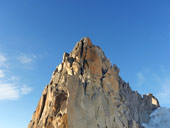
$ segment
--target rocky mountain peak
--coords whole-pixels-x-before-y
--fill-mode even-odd
[[[50,83],[45,87],[41,97],[28,128],[142,128],[141,124],[148,122],[149,118],[149,114],[155,109],[159,107],[159,103],[157,99],[151,94],[142,96],[136,91],[132,91],[128,83],[124,82],[119,75],[120,70],[114,63],[113,67],[110,62],[106,57],[104,53],[100,47],[93,45],[89,38],[85,37],[76,44],[71,53],[64,53],[62,62],[56,69],[53,73]]]

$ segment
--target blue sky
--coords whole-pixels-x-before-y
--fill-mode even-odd
[[[92,40],[93,44],[100,46],[113,64],[117,64],[120,69],[120,76],[127,82],[129,82],[133,90],[136,90],[142,94],[152,92],[159,100],[161,105],[164,106],[170,107],[170,50],[170,1],[146,0],[116,0],[108,1],[92,0],[94,1],[86,0],[87,1],[79,0],[68,1],[52,0],[48,1],[42,0],[0,0],[0,128],[26,128],[32,116],[45,85],[49,83],[52,73],[58,64],[62,61],[63,52],[70,52],[76,43],[78,41],[83,37],[88,36]]]

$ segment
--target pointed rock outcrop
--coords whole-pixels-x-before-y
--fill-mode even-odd
[[[136,91],[132,91],[128,83],[124,82],[119,75],[119,68],[115,65],[112,66],[110,62],[106,57],[100,47],[93,45],[89,38],[86,37],[79,41],[75,46],[71,53],[64,53],[62,62],[56,69],[53,73],[50,83],[45,87],[36,109],[30,122],[28,128],[142,128],[141,124],[148,122],[149,118],[149,114],[155,109],[159,107],[159,103],[157,99],[151,94],[142,96]]]

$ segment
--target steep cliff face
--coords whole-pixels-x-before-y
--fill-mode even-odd
[[[63,60],[61,64],[57,67],[53,74],[50,82],[45,88],[36,109],[30,122],[28,128],[142,128],[141,123],[145,123],[148,122],[149,114],[155,109],[159,107],[158,101],[152,94],[141,96],[138,92],[132,91],[129,85],[123,81],[119,75],[119,68],[115,65],[112,66],[110,62],[106,57],[100,47],[93,45],[89,38],[84,38],[77,43],[73,50],[70,54],[64,52]]]

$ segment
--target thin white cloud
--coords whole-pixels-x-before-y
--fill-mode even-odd
[[[1,84],[0,85],[0,100],[15,100],[19,99],[22,95],[25,95],[31,92],[32,90],[33,89],[25,85],[21,86],[17,86],[16,84],[12,83],[5,84],[3,83]]]
[[[0,62],[5,62],[7,60],[5,56],[0,54]]]
[[[32,91],[32,87],[31,89],[30,87],[25,85],[26,84],[21,83],[20,77],[16,76],[12,71],[11,73],[12,69],[9,68],[5,65],[10,65],[10,61],[7,61],[11,59],[12,58],[6,59],[8,58],[0,54],[0,100],[16,100],[18,99],[24,95],[25,95],[31,92]],[[28,63],[32,62],[32,59],[29,60],[29,58],[22,56],[20,60],[23,60],[23,63]],[[37,56],[32,56],[30,57],[34,58]],[[17,63],[13,61],[12,63]]]
[[[4,55],[0,54],[0,78],[6,77],[5,76],[4,70],[6,64],[7,65],[6,63],[7,59]]]
[[[138,72],[137,75],[137,85],[136,83],[137,87],[139,85],[143,86],[142,87],[143,90],[144,88],[147,89],[147,87],[151,90],[147,90],[148,91],[152,93],[156,96],[156,99],[157,97],[161,105],[165,106],[166,105],[170,105],[170,73],[166,71],[168,70],[162,66],[161,65],[160,69],[156,70],[158,71],[156,72],[150,70],[149,72],[142,71],[144,72]],[[145,89],[145,93],[146,91]]]
[[[21,54],[18,58],[19,61],[23,64],[29,64],[33,62],[36,57],[36,55],[31,55]]]
[[[32,91],[32,88],[29,87],[25,85],[22,87],[21,88],[21,93],[23,94],[27,94]]]
[[[160,83],[160,87],[161,87],[156,95],[159,99],[161,102],[161,103],[165,105],[166,104],[170,104],[170,97],[169,99],[170,95],[170,77],[168,78],[162,78],[162,82]]]
[[[137,85],[140,86],[144,84],[145,80],[145,78],[142,72],[138,72],[137,75]]]
[[[20,79],[20,78],[16,76],[12,76],[7,80],[11,82],[19,81]]]
[[[0,70],[0,78],[3,78],[5,75],[4,71],[1,69]]]
[[[0,100],[17,100],[20,96],[20,95],[19,91],[15,85],[11,84],[0,84]]]
[[[3,66],[7,60],[7,59],[4,55],[0,54],[0,66]]]
[[[29,93],[32,91],[32,88],[28,86],[24,85],[19,81],[20,79],[20,78],[16,76],[13,76],[8,79],[6,78],[0,79],[0,100],[16,100],[20,98],[20,97]]]

